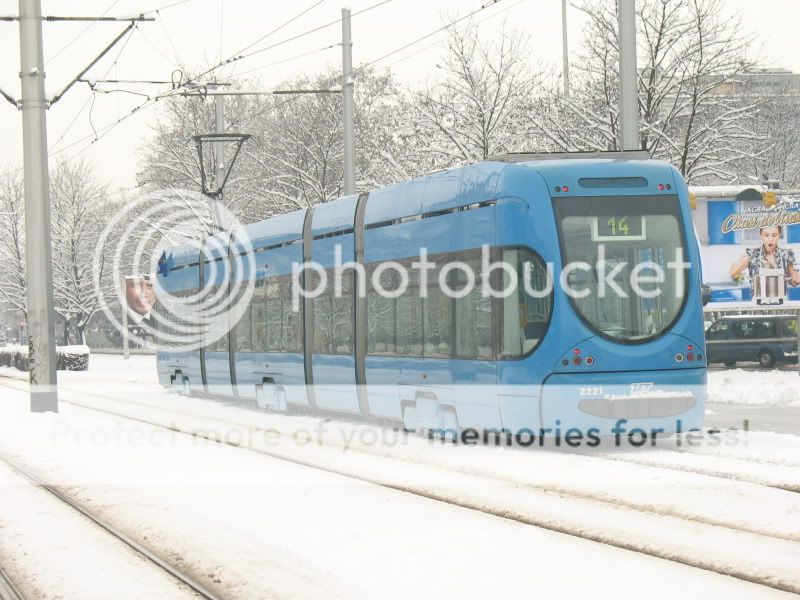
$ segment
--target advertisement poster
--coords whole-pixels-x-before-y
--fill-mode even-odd
[[[703,279],[713,290],[709,309],[729,307],[733,304],[748,306],[800,308],[800,265],[797,261],[800,256],[800,201],[785,201],[769,209],[759,201],[715,200],[710,199],[699,204],[695,212],[702,257]]]
[[[155,276],[148,275],[125,276],[125,295],[128,311],[128,329],[137,336],[142,337],[152,332],[155,327],[155,320],[152,312],[156,301]]]

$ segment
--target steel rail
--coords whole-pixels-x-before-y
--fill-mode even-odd
[[[176,579],[207,600],[222,600],[222,597],[211,591],[194,579],[175,568],[156,554],[108,522],[88,510],[62,493],[57,488],[42,481],[37,475],[26,469],[7,457],[0,455],[0,460],[6,464],[15,472],[27,479],[38,488],[44,490],[94,523]],[[0,599],[7,600],[2,594],[2,577],[0,577]],[[11,595],[8,600],[13,600],[15,596]]]
[[[224,446],[239,448],[288,463],[348,478],[353,480],[412,495],[455,507],[464,509],[582,539],[695,568],[701,570],[726,576],[766,587],[796,594],[800,593],[800,586],[780,581],[772,581],[757,574],[734,569],[723,568],[695,558],[678,556],[669,551],[647,547],[635,542],[615,539],[602,533],[582,530],[578,531],[565,525],[542,519],[482,505],[477,502],[432,490],[422,489],[382,478],[354,472],[348,469],[321,464],[316,460],[248,446],[244,444],[224,439],[206,432],[182,428],[176,423],[168,425],[149,419],[63,400],[62,402],[96,412],[102,413],[212,442]],[[757,532],[740,530],[753,535],[764,535]],[[721,525],[708,523],[709,526],[718,527]],[[5,383],[0,384],[15,389]],[[736,529],[728,527],[732,532]]]

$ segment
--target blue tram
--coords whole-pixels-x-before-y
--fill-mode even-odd
[[[206,241],[207,250],[177,246],[166,253],[158,288],[174,296],[224,289],[226,276],[254,281],[253,296],[239,322],[219,326],[230,330],[198,351],[162,350],[156,356],[161,384],[186,392],[206,392],[249,399],[277,411],[297,407],[397,421],[412,429],[441,428],[548,432],[593,430],[603,435],[636,429],[671,432],[701,427],[704,412],[706,370],[697,242],[692,227],[687,186],[676,169],[641,153],[510,154],[275,217],[245,227],[253,249],[251,272],[231,273],[236,250],[222,233]],[[336,255],[361,267],[348,270],[337,294],[332,286],[314,297],[293,298],[297,264],[314,261],[320,269],[302,274],[304,290],[337,267]],[[505,291],[513,270],[518,276],[511,293],[487,295],[479,284],[490,280]],[[411,267],[424,255],[435,265],[426,276]],[[477,284],[469,288],[464,269],[445,266],[455,262],[472,267]],[[410,267],[404,282],[386,264]],[[455,298],[440,289],[444,280],[461,293]],[[487,272],[486,257],[508,266]],[[549,282],[534,293],[523,282]],[[632,271],[644,276],[633,294]]]

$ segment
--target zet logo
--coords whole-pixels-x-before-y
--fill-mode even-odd
[[[653,382],[639,382],[630,384],[630,394],[642,393],[646,393],[650,391],[653,386]]]

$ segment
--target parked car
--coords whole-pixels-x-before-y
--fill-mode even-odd
[[[797,317],[793,315],[738,315],[721,317],[706,330],[706,355],[709,363],[723,363],[729,367],[734,367],[737,361],[757,361],[763,368],[768,368],[779,362],[797,362],[798,337],[797,328]]]

